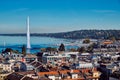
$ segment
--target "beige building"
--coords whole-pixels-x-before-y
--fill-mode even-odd
[[[11,72],[12,70],[12,65],[14,64],[10,63],[2,63],[1,62],[0,67],[3,71],[6,71]]]
[[[0,80],[5,80],[6,76],[7,76],[11,73],[0,73]]]

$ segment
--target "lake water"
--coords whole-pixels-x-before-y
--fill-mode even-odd
[[[67,44],[69,44],[73,42],[75,40],[66,39],[62,39],[47,37],[31,37],[31,47],[35,49],[37,49],[32,51],[33,52],[39,52],[38,48],[39,50],[40,48],[53,47],[57,47],[58,49],[58,47],[61,43],[65,44],[66,46],[67,49],[72,48],[77,48],[77,46],[73,45],[75,46],[70,45],[66,45]],[[2,49],[9,48],[10,48],[21,51],[21,49],[22,45],[26,45],[26,37],[24,36],[0,36],[0,52]]]

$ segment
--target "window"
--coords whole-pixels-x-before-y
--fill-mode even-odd
[[[35,58],[31,58],[31,60],[35,60]]]

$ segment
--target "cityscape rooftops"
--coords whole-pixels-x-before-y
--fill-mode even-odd
[[[66,79],[73,80],[83,80],[85,78],[94,79],[95,78],[99,78],[99,72],[95,70],[97,69],[90,70],[92,69],[83,69],[81,70],[61,70],[57,71],[43,72],[38,72],[38,74],[41,78],[42,77],[44,76],[50,78],[48,79],[56,80],[55,77],[55,75],[57,79],[58,77],[59,79],[64,78],[64,80],[68,80]],[[61,77],[62,78],[60,78],[60,77]],[[70,79],[70,77],[71,77],[71,78]]]
[[[101,43],[105,45],[111,44],[114,42],[110,40],[106,40]]]
[[[23,58],[37,58],[37,56],[32,54],[28,54]]]

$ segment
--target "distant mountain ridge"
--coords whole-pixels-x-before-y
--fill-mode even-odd
[[[67,32],[53,33],[31,33],[31,36],[40,36],[51,37],[58,38],[73,39],[81,39],[86,38],[101,39],[107,39],[111,37],[115,37],[116,39],[120,39],[120,30],[78,30],[74,31]],[[24,33],[17,34],[13,33],[15,34],[0,34],[0,36],[26,36],[26,34]]]

